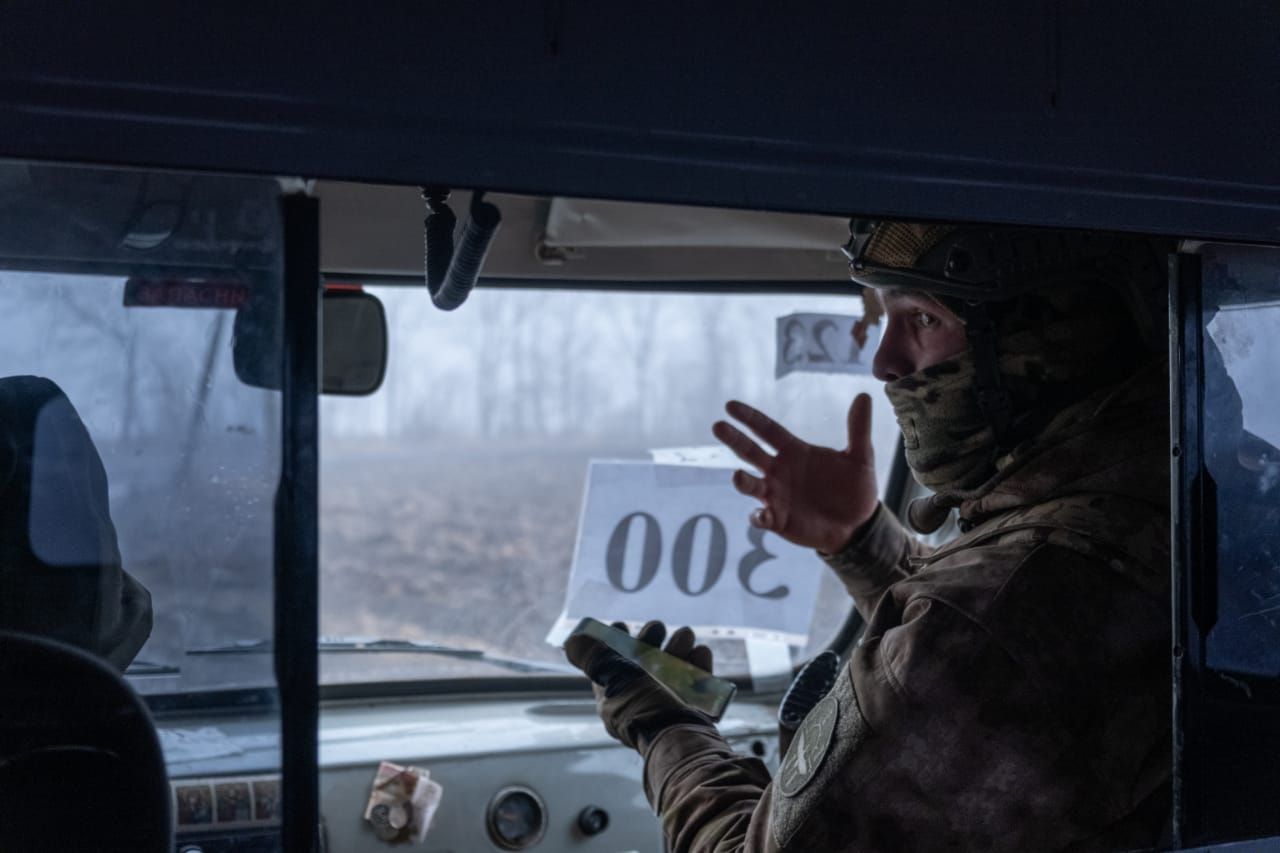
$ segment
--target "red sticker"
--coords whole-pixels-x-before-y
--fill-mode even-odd
[[[232,279],[212,279],[154,278],[134,277],[127,280],[124,295],[124,306],[129,307],[166,307],[216,309],[236,309],[247,303],[250,297],[250,290],[243,282]]]

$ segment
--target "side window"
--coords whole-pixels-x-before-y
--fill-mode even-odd
[[[1218,612],[1207,637],[1207,663],[1215,668],[1250,675],[1273,676],[1280,671],[1280,399],[1275,395],[1275,371],[1280,362],[1280,287],[1275,274],[1280,251],[1238,249],[1233,253],[1207,253],[1204,258],[1205,339],[1204,348],[1204,407],[1205,465],[1215,485],[1213,520],[1217,539]]]
[[[391,350],[386,383],[374,397],[322,401],[321,633],[339,641],[353,637],[413,641],[419,648],[389,642],[383,655],[322,655],[322,674],[327,682],[510,676],[566,671],[562,652],[554,644],[574,566],[593,568],[595,580],[578,588],[579,604],[605,618],[665,618],[683,600],[691,622],[732,594],[756,612],[705,617],[714,624],[801,625],[803,645],[772,647],[773,666],[784,668],[832,639],[851,607],[849,596],[813,553],[790,554],[791,545],[748,527],[751,501],[736,494],[729,479],[738,462],[710,434],[730,398],[753,404],[808,441],[839,447],[846,445],[846,411],[858,391],[874,395],[873,433],[882,488],[898,437],[892,411],[869,373],[814,372],[853,357],[849,325],[810,323],[820,340],[803,341],[802,327],[785,319],[797,314],[861,315],[857,296],[680,294],[561,291],[479,289],[458,312],[440,313],[417,288],[378,288],[388,311]],[[743,676],[752,668],[740,634],[715,641],[718,672]],[[816,360],[814,371],[785,372],[806,344]],[[799,602],[806,583],[813,585],[808,604]]]
[[[1274,757],[1280,744],[1280,527],[1280,403],[1275,393],[1275,373],[1280,361],[1280,249],[1251,246],[1208,245],[1199,249],[1199,258],[1180,256],[1178,270],[1180,368],[1175,468],[1179,499],[1175,540],[1178,593],[1175,615],[1175,827],[1182,840],[1203,843],[1222,839],[1227,826],[1232,839],[1274,835],[1280,828],[1272,801],[1280,776]]]

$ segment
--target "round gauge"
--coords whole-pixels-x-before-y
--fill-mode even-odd
[[[490,803],[487,814],[487,821],[489,834],[494,843],[506,850],[524,850],[536,845],[543,837],[546,827],[546,810],[542,801],[531,789],[518,786],[501,789]]]

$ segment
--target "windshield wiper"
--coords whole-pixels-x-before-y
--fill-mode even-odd
[[[126,676],[149,676],[178,675],[181,671],[179,667],[168,664],[163,664],[145,660],[135,659],[128,666],[125,672]]]
[[[320,637],[317,647],[321,653],[407,653],[432,654],[479,661],[521,672],[550,672],[558,674],[577,674],[578,670],[567,664],[559,664],[528,660],[497,655],[478,649],[472,649],[427,641],[370,637]],[[266,653],[273,651],[274,645],[270,639],[238,640],[224,645],[188,649],[186,653],[192,655]]]

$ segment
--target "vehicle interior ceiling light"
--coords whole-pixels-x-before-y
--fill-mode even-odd
[[[428,212],[424,222],[424,266],[426,283],[434,304],[442,310],[451,311],[462,305],[474,287],[487,254],[501,222],[501,214],[497,206],[483,200],[484,192],[477,190],[472,195],[469,212],[455,252],[454,235],[457,219],[448,205],[449,189],[441,187],[423,187],[421,193]]]

